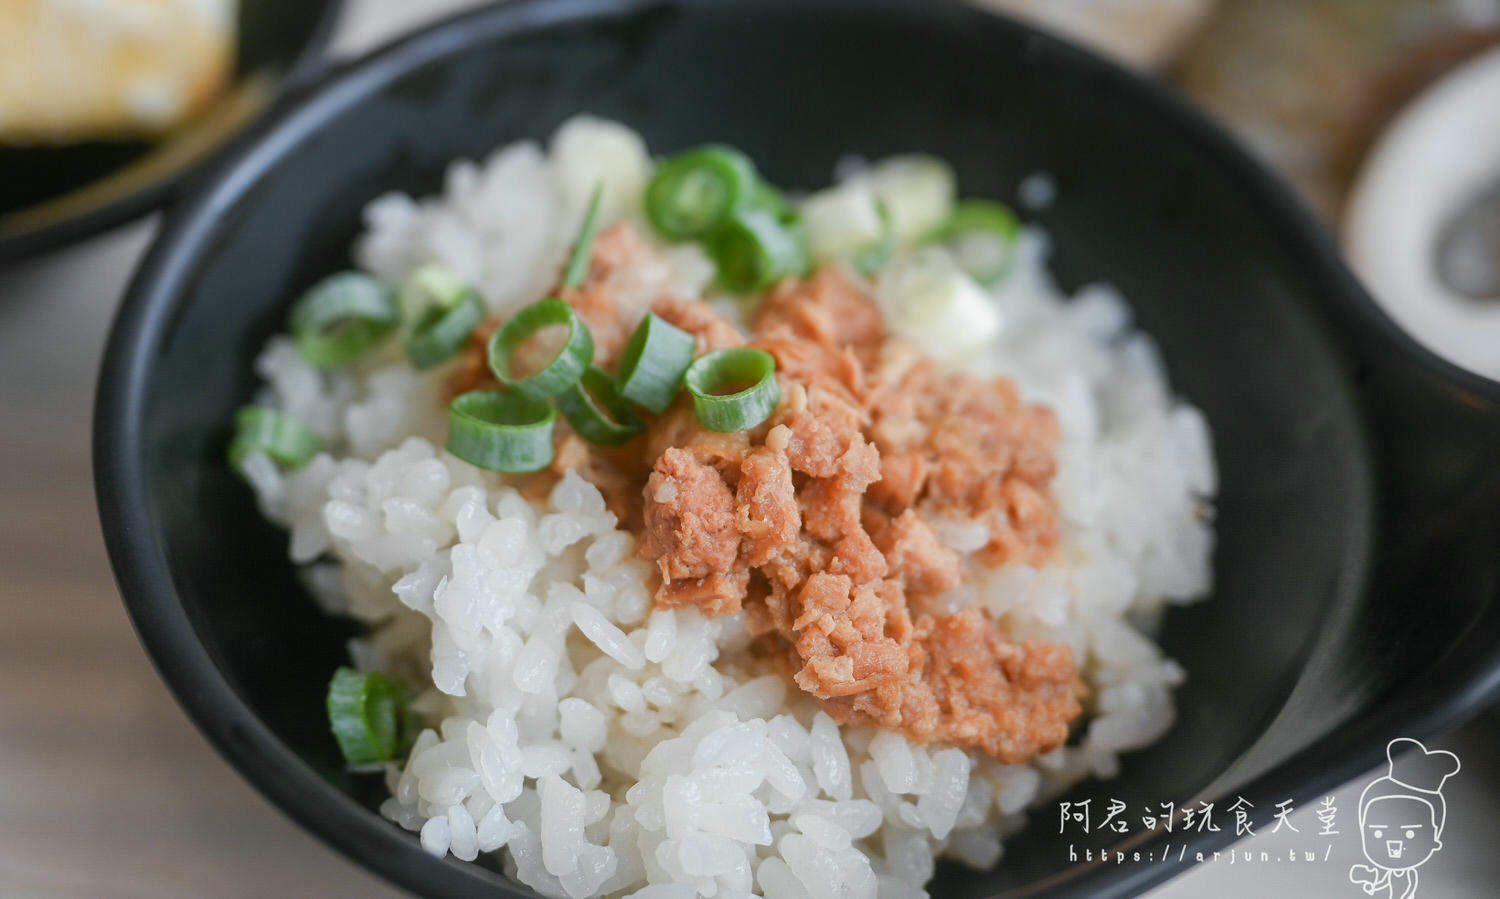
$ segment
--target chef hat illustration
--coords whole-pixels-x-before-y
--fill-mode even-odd
[[[1440,838],[1446,817],[1446,806],[1441,790],[1445,781],[1460,769],[1460,761],[1456,755],[1445,750],[1430,751],[1419,741],[1407,738],[1399,738],[1389,742],[1387,750],[1388,774],[1370,783],[1361,794],[1359,805],[1359,823],[1363,829],[1368,806],[1377,799],[1395,796],[1415,798],[1426,802],[1433,811],[1434,836]]]

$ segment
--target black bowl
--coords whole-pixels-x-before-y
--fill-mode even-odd
[[[780,185],[820,186],[837,156],[924,149],[954,161],[966,193],[1009,199],[1025,174],[1045,169],[1058,183],[1058,203],[1034,217],[1056,237],[1055,271],[1066,287],[1103,279],[1119,285],[1162,346],[1173,384],[1211,419],[1222,473],[1214,598],[1167,616],[1162,643],[1189,671],[1176,728],[1155,747],[1129,756],[1106,792],[1132,804],[1245,798],[1260,808],[1313,796],[1377,764],[1391,736],[1424,736],[1461,721],[1500,689],[1500,387],[1438,360],[1393,327],[1345,269],[1329,239],[1280,184],[1170,91],[1054,39],[967,7],[874,0],[519,2],[472,13],[407,39],[336,74],[269,125],[171,218],[125,299],[101,374],[94,449],[102,520],[117,577],[142,638],[177,697],[233,765],[296,819],[361,862],[411,888],[435,895],[526,892],[486,867],[426,857],[413,837],[373,814],[380,786],[345,774],[323,719],[321,694],[349,626],[321,616],[295,584],[279,531],[264,522],[222,459],[230,413],[252,393],[251,356],[283,323],[289,297],[345,261],[362,205],[385,190],[436,191],[446,163],[522,137],[541,138],[581,109],[633,123],[661,153],[710,139],[744,147]],[[1016,840],[996,872],[941,871],[940,895],[1126,895],[1167,878],[1234,831],[1119,835],[1111,848],[1159,851],[1164,839],[1188,847],[1182,861],[1119,865],[1070,862],[1054,811]]]
[[[142,214],[163,203],[187,179],[204,168],[254,116],[262,112],[277,97],[322,67],[321,55],[342,9],[342,0],[251,0],[239,4],[236,32],[236,65],[231,82],[209,111],[158,139],[124,139],[37,146],[0,146],[0,256],[0,261],[25,257],[88,236]]]

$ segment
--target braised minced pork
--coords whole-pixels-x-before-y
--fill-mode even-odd
[[[597,483],[622,521],[640,535],[640,551],[660,571],[657,606],[695,605],[707,616],[743,613],[757,653],[780,668],[838,721],[894,729],[919,742],[940,741],[985,752],[1004,763],[1019,762],[1064,743],[1084,689],[1067,646],[1011,640],[1000,624],[978,609],[938,613],[932,600],[963,582],[971,565],[1046,564],[1056,553],[1058,530],[1051,488],[1058,428],[1051,410],[1022,402],[1010,380],[952,374],[887,332],[879,310],[858,285],[835,267],[824,267],[804,281],[787,280],[769,292],[756,314],[749,343],[774,355],[784,400],[768,421],[747,432],[723,435],[700,429],[685,396],[623,449],[592,448],[560,426],[556,471],[572,468]],[[700,352],[747,342],[738,330],[704,303],[663,294],[645,303],[621,286],[653,251],[627,226],[615,226],[600,235],[585,285],[558,294],[576,307],[596,337],[596,363],[610,365],[646,308],[696,335]],[[969,562],[939,539],[934,521],[978,522],[989,536]],[[479,339],[455,369],[450,391],[490,385]]]

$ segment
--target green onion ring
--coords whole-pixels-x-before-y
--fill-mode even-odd
[[[621,396],[657,414],[664,412],[671,404],[681,388],[684,374],[692,363],[696,348],[696,340],[693,335],[671,324],[653,313],[647,313],[623,349],[616,371],[616,383]]]
[[[332,731],[347,764],[362,765],[390,761],[404,753],[412,727],[401,689],[382,674],[339,667],[329,683],[326,705]]]
[[[329,276],[311,287],[293,307],[289,323],[300,354],[315,366],[328,367],[344,364],[365,353],[381,341],[398,324],[399,312],[394,291],[386,284],[368,275],[350,271]]]
[[[547,399],[519,392],[496,390],[475,390],[460,395],[451,402],[449,409],[449,432],[446,447],[451,454],[480,468],[504,472],[527,472],[540,470],[551,464],[553,457],[553,433],[557,410]]]
[[[867,277],[872,275],[886,263],[894,253],[896,243],[894,227],[886,204],[882,201],[877,201],[876,206],[882,233],[877,241],[859,250],[853,258],[853,264],[858,271]]]
[[[579,288],[587,276],[597,224],[596,222],[602,194],[603,184],[599,183],[594,187],[581,227],[580,234],[571,253],[565,272],[563,286],[570,288]]]
[[[765,210],[771,212],[791,236],[795,244],[796,255],[788,257],[788,274],[804,275],[810,270],[810,257],[805,230],[800,213],[785,197],[783,193],[773,186],[763,181],[758,184],[751,198],[751,207]]]
[[[693,398],[695,414],[700,424],[709,430],[720,432],[733,432],[749,429],[766,420],[780,403],[780,387],[775,375],[775,359],[770,353],[756,348],[741,347],[714,351],[699,358],[689,367],[684,381]],[[725,395],[718,391],[740,384],[749,385],[737,392]]]
[[[402,317],[410,322],[420,319],[428,309],[434,306],[452,307],[460,301],[468,290],[467,285],[451,273],[449,269],[439,264],[427,264],[416,269],[408,275],[398,291],[398,304]]]
[[[592,337],[587,327],[569,304],[557,298],[547,298],[523,308],[494,333],[488,345],[488,360],[490,368],[500,381],[516,389],[544,397],[554,396],[575,383],[591,363],[594,349]],[[525,340],[545,328],[556,324],[568,327],[568,336],[564,345],[544,367],[530,375],[516,378],[510,364],[511,357]]]
[[[684,152],[660,163],[645,191],[644,204],[648,219],[659,233],[671,240],[684,240],[704,236],[743,205],[755,189],[758,179],[753,163],[740,151],[725,146],[706,146]]]
[[[805,243],[800,232],[800,223],[783,221],[769,210],[754,208],[738,212],[718,227],[708,238],[705,248],[717,265],[719,283],[726,289],[738,293],[748,293],[764,289],[787,275],[800,274],[806,267]]]
[[[797,217],[797,213],[795,208],[776,187],[764,181],[759,181],[752,191],[749,203],[750,207],[767,210],[772,213],[780,220],[784,222]]]
[[[427,369],[442,363],[460,351],[486,315],[484,304],[474,290],[464,290],[450,306],[440,303],[429,306],[418,318],[407,337],[406,350],[413,365],[419,369]]]
[[[643,430],[644,426],[627,401],[617,392],[613,379],[606,373],[595,367],[590,367],[577,382],[555,398],[558,408],[576,432],[590,442],[599,445],[618,445],[624,443]]]
[[[948,246],[961,266],[977,281],[987,286],[997,283],[1008,273],[1015,256],[1014,247],[1021,228],[1018,218],[1008,207],[998,202],[970,199],[959,204],[944,223],[924,243],[941,243]]]
[[[235,416],[236,430],[228,450],[229,461],[234,468],[239,469],[245,457],[251,452],[262,452],[279,464],[288,468],[297,468],[307,463],[320,449],[321,441],[317,433],[299,421],[275,409],[254,405],[241,408]]]

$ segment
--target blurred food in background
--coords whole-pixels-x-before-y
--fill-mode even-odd
[[[1349,260],[1394,319],[1426,346],[1456,363],[1491,378],[1500,379],[1500,50],[1499,46],[1446,75],[1401,111],[1371,149],[1351,192],[1343,224],[1344,247]]]
[[[1432,351],[1483,375],[1500,379],[1500,7],[1500,0],[974,0],[1070,37],[1129,64],[1159,71],[1226,124],[1265,162],[1285,176],[1326,223],[1340,231],[1349,261],[1393,319]]]
[[[1494,378],[1500,375],[1500,304],[1491,299],[1500,287],[1500,147],[1486,141],[1500,126],[1500,84],[1472,84],[1463,91],[1466,105],[1417,114],[1455,71],[1500,45],[1500,0],[972,0],[1073,39],[1137,68],[1152,70],[1169,79],[1236,132],[1255,154],[1291,181],[1315,212],[1341,233],[1353,265],[1397,321],[1442,355]],[[19,214],[167,144],[156,139],[177,125],[223,119],[215,134],[237,127],[259,106],[251,93],[236,101],[227,84],[235,64],[237,0],[0,0],[0,170],[0,236],[73,214],[80,203],[51,203],[38,213]],[[483,0],[410,0],[399,7],[412,24]],[[1463,150],[1461,165],[1443,155]]]
[[[1179,59],[1172,75],[1184,90],[1229,125],[1267,162],[1295,183],[1303,195],[1326,220],[1336,223],[1347,189],[1372,140],[1405,102],[1438,76],[1496,41],[1500,24],[1500,0],[1221,0],[1215,13]]]
[[[234,66],[236,0],[0,0],[0,144],[44,144],[156,135],[172,127],[210,102],[224,87]]]
[[[1178,62],[1174,75],[1182,88],[1228,124],[1270,165],[1289,178],[1318,213],[1340,231],[1351,265],[1395,322],[1434,352],[1487,377],[1500,378],[1500,54],[1500,0],[1225,0]]]
[[[1156,67],[1171,59],[1193,35],[1216,5],[1217,0],[975,0],[980,4],[1013,14],[1102,51],[1120,60],[1139,67]]]

